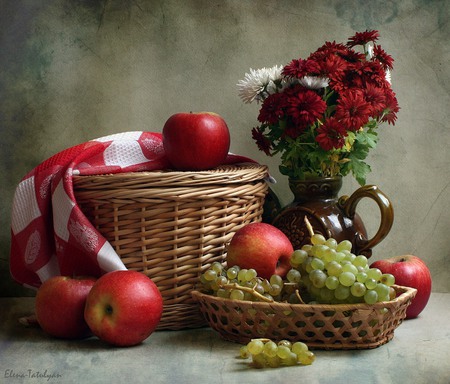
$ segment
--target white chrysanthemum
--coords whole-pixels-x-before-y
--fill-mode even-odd
[[[374,47],[372,43],[368,43],[366,47],[367,49],[366,59],[369,60],[371,60],[373,58],[374,52]]]
[[[300,84],[305,87],[311,89],[318,89],[327,87],[329,84],[329,80],[327,77],[315,76],[305,76],[298,80],[299,84]]]
[[[250,103],[255,100],[258,102],[262,100],[269,95],[277,91],[277,86],[276,82],[280,82],[282,78],[281,74],[283,67],[277,65],[270,68],[264,68],[255,70],[250,68],[250,72],[245,74],[245,78],[237,83],[240,98],[246,103]]]
[[[390,84],[391,84],[391,71],[388,69],[386,69],[385,76],[386,81]]]

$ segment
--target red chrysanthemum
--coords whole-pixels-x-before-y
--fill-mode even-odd
[[[299,59],[293,59],[290,63],[283,68],[282,74],[287,77],[297,78],[301,78],[307,75],[316,75],[320,73],[320,67],[318,63],[314,60],[306,59],[307,60]]]
[[[263,132],[258,128],[257,127],[252,129],[252,137],[255,141],[259,149],[259,150],[263,151],[266,155],[271,156],[271,151],[272,147],[271,143],[268,138],[264,136]]]
[[[368,43],[369,42],[374,42],[378,39],[379,35],[378,31],[374,30],[367,30],[363,32],[357,32],[354,36],[350,37],[347,43],[347,46],[352,47],[358,45],[364,45]]]
[[[343,125],[346,130],[357,130],[367,123],[370,117],[371,107],[369,103],[365,101],[363,92],[357,89],[345,92],[341,94],[336,107],[335,118]]]
[[[378,86],[382,86],[385,82],[386,76],[385,72],[381,64],[377,61],[366,61],[358,63],[353,65],[353,69],[363,80],[364,78],[364,83],[374,83],[378,85]]]
[[[368,84],[363,90],[364,98],[370,105],[371,110],[370,115],[373,116],[378,116],[382,113],[386,106],[385,101],[385,96],[384,89],[376,86],[372,84]]]
[[[287,102],[286,111],[294,124],[301,129],[305,128],[314,122],[323,115],[327,107],[326,102],[315,92],[299,85],[297,85],[288,90],[287,95]]]
[[[321,75],[328,77],[330,79],[339,80],[344,72],[348,67],[348,63],[340,57],[336,55],[331,55],[324,58],[320,63]]]
[[[263,122],[261,123],[275,124],[284,117],[284,112],[283,108],[285,105],[285,96],[281,93],[274,93],[266,98],[263,102],[258,116],[258,121]]]
[[[338,149],[344,146],[345,142],[345,138],[347,134],[345,129],[333,116],[325,121],[323,125],[318,128],[318,135],[316,136],[316,140],[319,144],[321,148],[327,151],[334,149]]]
[[[391,90],[385,90],[386,107],[384,112],[386,113],[382,120],[384,122],[388,122],[388,124],[396,125],[395,124],[395,122],[397,118],[397,114],[400,109],[396,97],[395,93]]]
[[[313,53],[311,54],[309,58],[312,59],[316,60],[320,60],[331,55],[342,54],[344,54],[348,52],[349,48],[344,45],[345,44],[333,42],[327,42]]]
[[[391,69],[392,71],[393,67],[394,59],[383,50],[380,45],[374,44],[373,55],[373,59],[375,59],[379,61],[384,69]]]

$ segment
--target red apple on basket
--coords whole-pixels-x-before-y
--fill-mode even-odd
[[[427,304],[431,293],[432,283],[431,275],[427,266],[419,257],[412,255],[402,255],[376,261],[370,265],[371,268],[378,268],[384,273],[389,273],[395,276],[395,284],[410,287],[417,289],[417,293],[411,304],[408,307],[406,313],[406,318],[409,319],[417,317],[423,310]]]
[[[204,112],[194,113],[178,113],[171,116],[166,122],[163,128],[163,144],[166,155],[169,161],[175,169],[195,171],[211,169],[220,165],[225,161],[230,147],[230,134],[227,124],[221,116],[215,113],[209,112]]]
[[[257,222],[248,224],[240,228],[233,236],[228,246],[226,260],[228,269],[236,264],[241,268],[249,269],[254,268],[260,277],[267,278],[274,274],[284,277],[291,267],[290,263],[290,259],[293,252],[293,247],[290,241],[282,231],[270,224]]]
[[[85,310],[85,319],[93,334],[107,343],[118,346],[130,346],[138,344],[150,336],[159,323],[163,309],[163,299],[157,287],[151,279],[140,272],[128,270],[120,270],[107,273],[99,278],[91,290],[87,298]]]
[[[87,296],[96,280],[94,277],[78,277],[74,278],[66,276],[55,276],[45,281],[37,291],[35,305],[37,322],[44,331],[50,335],[60,338],[75,339],[83,338],[89,336],[91,332],[84,318],[84,310]]]

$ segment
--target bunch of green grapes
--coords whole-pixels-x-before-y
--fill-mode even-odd
[[[291,296],[295,296],[295,292],[301,280],[300,272],[293,268],[284,279],[278,275],[273,275],[268,279],[264,279],[258,276],[255,269],[242,269],[238,266],[233,266],[227,269],[220,262],[214,262],[200,277],[200,282],[203,290],[209,293],[222,298],[228,298],[236,300],[263,301],[269,302],[278,301],[287,301]]]
[[[315,355],[310,351],[305,343],[301,342],[296,342],[292,343],[287,340],[283,340],[277,343],[269,339],[252,339],[248,344],[241,347],[240,350],[240,358],[248,358],[251,356],[253,365],[258,368],[270,367],[275,368],[282,366],[293,366],[298,364],[305,365],[309,365],[313,363],[315,359]]]
[[[352,246],[351,242],[347,240],[338,243],[335,239],[331,238],[326,239],[322,234],[313,234],[311,238],[311,244],[304,245],[301,249],[294,251],[291,260],[291,264],[295,270],[300,272],[303,285],[313,301],[332,304],[345,303],[358,303],[363,302],[372,304],[383,301],[388,301],[396,297],[396,292],[392,286],[395,282],[394,276],[390,274],[384,274],[378,269],[369,267],[367,258],[362,255],[356,255],[351,252]]]

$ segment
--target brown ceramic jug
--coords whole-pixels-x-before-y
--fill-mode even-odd
[[[359,188],[350,196],[337,197],[342,185],[342,177],[330,177],[307,180],[289,180],[289,186],[294,194],[294,201],[280,211],[273,220],[272,224],[282,230],[291,241],[295,249],[299,249],[304,244],[310,243],[310,236],[304,218],[307,217],[315,232],[323,234],[327,238],[332,237],[339,241],[346,239],[350,240],[353,245],[352,252],[357,255],[362,254],[370,258],[372,252],[372,248],[384,239],[392,227],[394,215],[392,205],[384,193],[377,187],[373,185],[367,185]],[[355,211],[359,201],[364,198],[374,199],[380,210],[381,216],[379,229],[372,238],[368,239],[366,229],[360,217]]]

